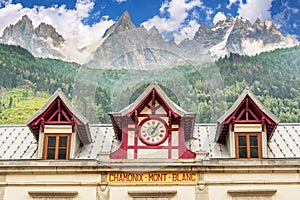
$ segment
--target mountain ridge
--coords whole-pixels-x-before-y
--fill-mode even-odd
[[[223,20],[210,27],[204,23],[200,25],[193,38],[184,40],[177,45],[172,41],[165,41],[155,26],[148,30],[143,27],[137,27],[132,23],[129,12],[127,10],[115,23],[106,30],[102,37],[97,40],[94,44],[78,49],[76,46],[76,42],[63,37],[50,25],[41,23],[38,27],[34,28],[31,21],[27,15],[23,16],[21,20],[14,25],[10,25],[3,31],[3,35],[0,41],[6,44],[10,44],[19,45],[29,50],[34,56],[55,58],[87,65],[94,68],[129,69],[145,69],[151,70],[170,65],[175,62],[183,60],[197,62],[205,60],[214,60],[232,53],[236,53],[242,55],[254,55],[266,51],[282,48],[291,47],[300,43],[297,40],[289,35],[283,36],[280,32],[270,20],[263,22],[258,18],[253,24],[248,20],[239,17],[235,18],[228,16]]]
[[[55,28],[50,25],[43,23],[41,23],[38,27],[34,28],[31,20],[26,14],[14,25],[10,25],[4,29],[2,37],[0,42],[7,44],[19,45],[30,51],[33,55],[39,57],[61,58],[65,57],[56,49],[62,46],[65,40],[63,36],[56,32]]]

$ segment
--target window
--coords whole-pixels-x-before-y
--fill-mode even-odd
[[[236,158],[239,159],[261,159],[261,134],[259,133],[237,133],[235,134],[236,152]]]
[[[45,135],[44,152],[43,159],[63,160],[65,160],[69,159],[69,155],[70,139],[70,135],[68,134],[47,134]]]

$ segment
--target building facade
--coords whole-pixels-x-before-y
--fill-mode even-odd
[[[121,111],[109,113],[113,124],[89,124],[88,120],[76,110],[59,88],[40,109],[23,125],[0,125],[0,199],[11,200],[15,199],[54,200],[169,200],[193,199],[198,200],[269,200],[300,199],[300,124],[280,124],[278,118],[266,109],[249,89],[245,89],[229,110],[220,117],[216,124],[194,124],[195,113],[187,112],[171,101],[157,83],[151,83],[147,89],[131,104]]]

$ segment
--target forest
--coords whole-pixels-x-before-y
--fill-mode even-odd
[[[249,87],[263,104],[284,123],[300,123],[300,47],[298,46],[292,48],[280,49],[251,56],[231,54],[212,63],[186,61],[167,66],[163,69],[146,71],[140,70],[103,70],[100,65],[97,69],[86,66],[54,59],[36,58],[28,51],[18,46],[0,44],[0,124],[24,124],[28,118],[46,102],[49,97],[57,88],[61,88],[74,105],[93,123],[111,123],[108,113],[118,111],[133,102],[152,81],[156,81],[173,101],[186,110],[197,113],[196,123],[216,123],[217,119],[230,107],[246,87]]]

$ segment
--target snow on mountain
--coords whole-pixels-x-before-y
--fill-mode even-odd
[[[278,30],[270,20],[263,22],[257,18],[256,23],[252,24],[247,20],[242,18],[238,18],[234,19],[229,15],[225,20],[219,22],[215,25],[209,28],[207,28],[205,24],[201,25],[195,35],[194,40],[195,40],[206,49],[208,50],[213,57],[222,57],[231,53],[253,55],[266,51],[273,50],[277,48],[282,48],[291,47],[300,43],[289,35],[284,37]]]
[[[65,39],[63,36],[56,32],[55,28],[50,25],[43,23],[41,23],[38,27],[34,28],[31,19],[25,14],[15,25],[11,25],[5,28],[1,37],[0,42],[14,45],[18,45],[30,51],[33,55],[37,57],[50,58],[56,58],[61,59],[66,61],[70,61],[79,63],[83,63],[91,53],[92,50],[96,50],[97,47],[86,47],[83,49],[77,49],[78,43],[75,39]],[[101,45],[100,41],[97,45]],[[103,41],[101,38],[101,42]]]
[[[99,68],[128,69],[155,69],[171,65],[177,62],[187,61],[212,60],[222,57],[231,53],[253,55],[278,48],[283,48],[290,47],[300,44],[297,40],[289,35],[283,36],[270,20],[263,22],[258,19],[253,24],[249,21],[239,17],[234,19],[230,16],[211,27],[207,27],[204,22],[196,32],[192,40],[184,40],[180,44],[176,44],[172,41],[164,41],[156,27],[148,30],[143,27],[137,27],[132,23],[129,13],[125,12],[96,42],[90,45],[79,49],[78,40],[63,37],[50,25],[42,23],[37,27],[33,27],[32,22],[27,15],[23,16],[21,20],[14,25],[8,26],[3,32],[0,42],[10,44],[19,45],[27,49],[36,57],[44,57],[57,58],[68,61],[73,61],[82,64],[86,64],[91,67]]]

